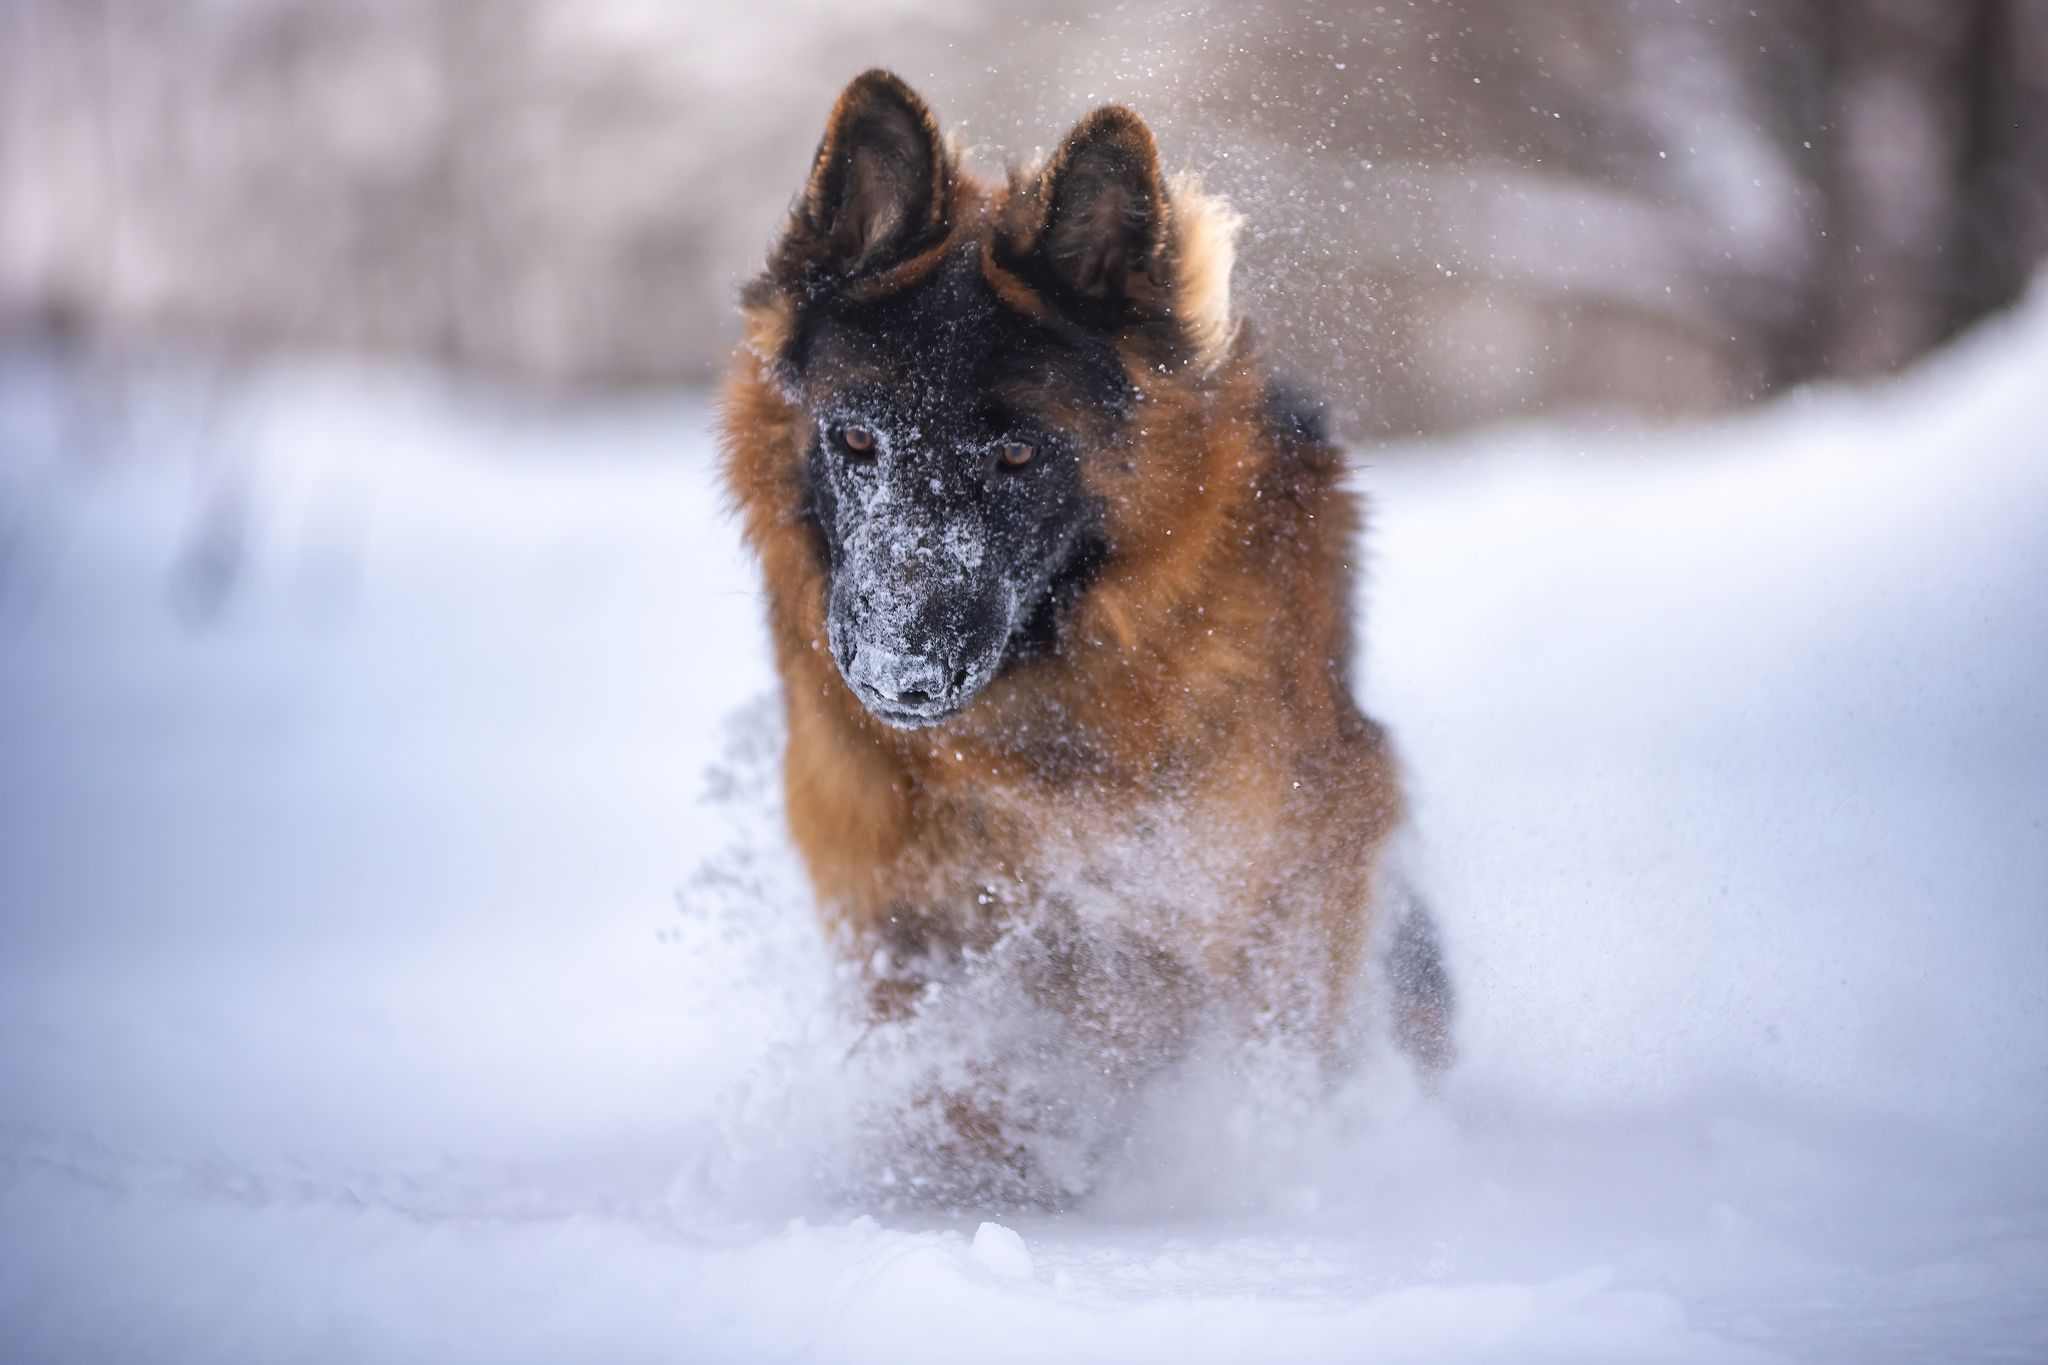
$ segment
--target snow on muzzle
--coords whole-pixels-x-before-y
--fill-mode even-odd
[[[843,539],[841,561],[834,575],[828,618],[828,639],[841,674],[865,706],[880,719],[901,729],[937,725],[969,704],[999,668],[1014,621],[1018,594],[987,550],[986,530],[970,523],[871,515]]]

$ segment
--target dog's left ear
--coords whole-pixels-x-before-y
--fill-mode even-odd
[[[1041,171],[1014,174],[996,233],[998,262],[1030,282],[1069,315],[1112,329],[1145,327],[1182,358],[1208,370],[1220,361],[1236,336],[1228,291],[1239,219],[1226,202],[1202,191],[1198,177],[1189,172],[1165,181],[1152,133],[1134,111],[1107,105],[1084,118]]]
[[[1120,106],[1104,106],[1082,120],[1036,177],[1013,185],[1003,227],[1007,254],[1031,264],[1039,282],[1089,311],[1142,315],[1156,310],[1165,296],[1167,197],[1152,133],[1135,113]]]

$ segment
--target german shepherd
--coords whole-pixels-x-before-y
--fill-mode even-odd
[[[1397,1038],[1426,1071],[1449,1060],[1450,993],[1427,918],[1377,873],[1404,806],[1388,739],[1355,705],[1347,672],[1358,504],[1315,409],[1271,382],[1228,297],[1237,216],[1189,175],[1163,178],[1152,133],[1128,108],[1105,106],[1086,117],[1049,160],[989,186],[966,174],[924,102],[896,76],[876,69],[853,80],[834,105],[807,184],[765,269],[742,293],[745,340],[722,394],[725,487],[764,570],[771,631],[787,709],[786,806],[789,830],[808,864],[826,930],[874,1020],[911,1020],[961,983],[1000,977],[1058,1026],[1031,1045],[1129,1083],[1181,1053],[1202,1027],[1248,1039],[1287,1036],[1339,1060],[1358,1040],[1373,957]],[[988,1056],[963,1073],[993,1080],[978,1099],[940,1085],[922,1097],[939,1116],[929,1142],[948,1161],[996,1169],[940,1186],[955,1202],[1044,1196],[1026,1148],[1051,1111],[1006,1102],[1002,1059]]]

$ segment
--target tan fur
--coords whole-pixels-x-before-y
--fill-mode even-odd
[[[763,570],[775,656],[787,707],[788,828],[809,867],[826,931],[842,953],[867,968],[878,944],[950,951],[983,946],[1052,897],[1150,951],[1185,983],[1170,998],[1218,1009],[1248,1031],[1289,1026],[1328,1043],[1350,1018],[1372,919],[1373,867],[1404,808],[1394,760],[1379,728],[1358,713],[1347,686],[1348,602],[1359,508],[1328,448],[1290,449],[1269,419],[1261,361],[1231,315],[1228,287],[1236,214],[1187,176],[1156,186],[1166,208],[1153,271],[1135,293],[1175,319],[1185,343],[1162,352],[1157,330],[1135,325],[1122,341],[1138,403],[1107,442],[1083,453],[1085,486],[1104,501],[1110,560],[1064,622],[1056,652],[1009,666],[962,712],[930,730],[894,730],[868,714],[840,676],[826,638],[829,577],[803,513],[803,459],[815,429],[775,363],[796,305],[767,278],[747,294],[748,338],[724,385],[720,417],[727,489]],[[948,165],[951,229],[945,240],[862,289],[896,288],[964,241],[980,242],[985,275],[1011,309],[1046,317],[1053,307],[1026,282],[994,266],[1002,233],[1012,253],[1043,231],[1055,162],[992,189]],[[1117,136],[1151,141],[1133,114],[1106,109]],[[902,1008],[883,972],[871,972],[877,1009]]]
[[[1195,367],[1205,374],[1225,360],[1236,329],[1231,311],[1229,287],[1235,256],[1235,239],[1243,220],[1224,199],[1203,192],[1199,175],[1189,170],[1173,179],[1170,195],[1173,215],[1169,222],[1170,247],[1176,261],[1177,312],[1195,340]]]

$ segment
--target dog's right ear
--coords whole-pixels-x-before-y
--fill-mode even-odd
[[[921,99],[894,74],[875,68],[854,79],[836,101],[815,159],[811,177],[770,267],[785,285],[844,283],[879,273],[945,237],[955,172],[934,116]]]

